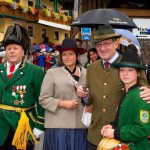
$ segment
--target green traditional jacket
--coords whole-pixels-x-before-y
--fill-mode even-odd
[[[26,111],[26,115],[28,116],[30,125],[32,130],[35,127],[40,130],[44,130],[44,109],[39,105],[38,100],[43,79],[44,75],[43,71],[38,67],[32,64],[30,64],[26,62],[21,64],[10,79],[7,78],[7,71],[6,62],[4,65],[4,63],[0,65],[0,105],[5,105],[22,108],[27,108],[34,107]],[[2,109],[1,107],[0,112],[0,145],[3,145],[8,135],[8,133],[10,129],[11,126],[15,131],[18,125],[18,122],[20,118],[20,113],[10,110]]]
[[[123,142],[128,143],[130,143],[129,146],[131,150],[150,150],[150,144],[147,137],[150,133],[150,105],[146,103],[148,102],[142,100],[140,97],[139,92],[140,94],[139,86],[137,86],[134,88],[130,89],[123,100],[122,104],[120,109],[118,126],[120,127],[120,138]]]

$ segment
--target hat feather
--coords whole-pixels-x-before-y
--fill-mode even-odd
[[[138,50],[134,44],[130,44],[127,46],[127,50],[130,50],[137,53],[138,51]]]

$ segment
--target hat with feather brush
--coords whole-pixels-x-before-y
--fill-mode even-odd
[[[25,27],[18,25],[11,26],[13,25],[9,26],[8,27],[4,36],[4,38],[1,45],[2,47],[3,45],[5,49],[7,45],[12,44],[16,44],[21,45],[24,50],[24,54],[26,54],[28,51],[31,45],[31,41],[29,36],[28,33],[27,29]]]

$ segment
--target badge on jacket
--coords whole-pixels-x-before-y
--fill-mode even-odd
[[[149,119],[149,111],[144,110],[140,110],[140,121],[144,123],[148,123]]]

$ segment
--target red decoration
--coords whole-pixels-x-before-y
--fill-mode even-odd
[[[38,9],[34,8],[34,14],[38,14]]]
[[[127,148],[127,144],[123,143],[121,144],[120,144],[113,149],[115,150],[125,150]]]

